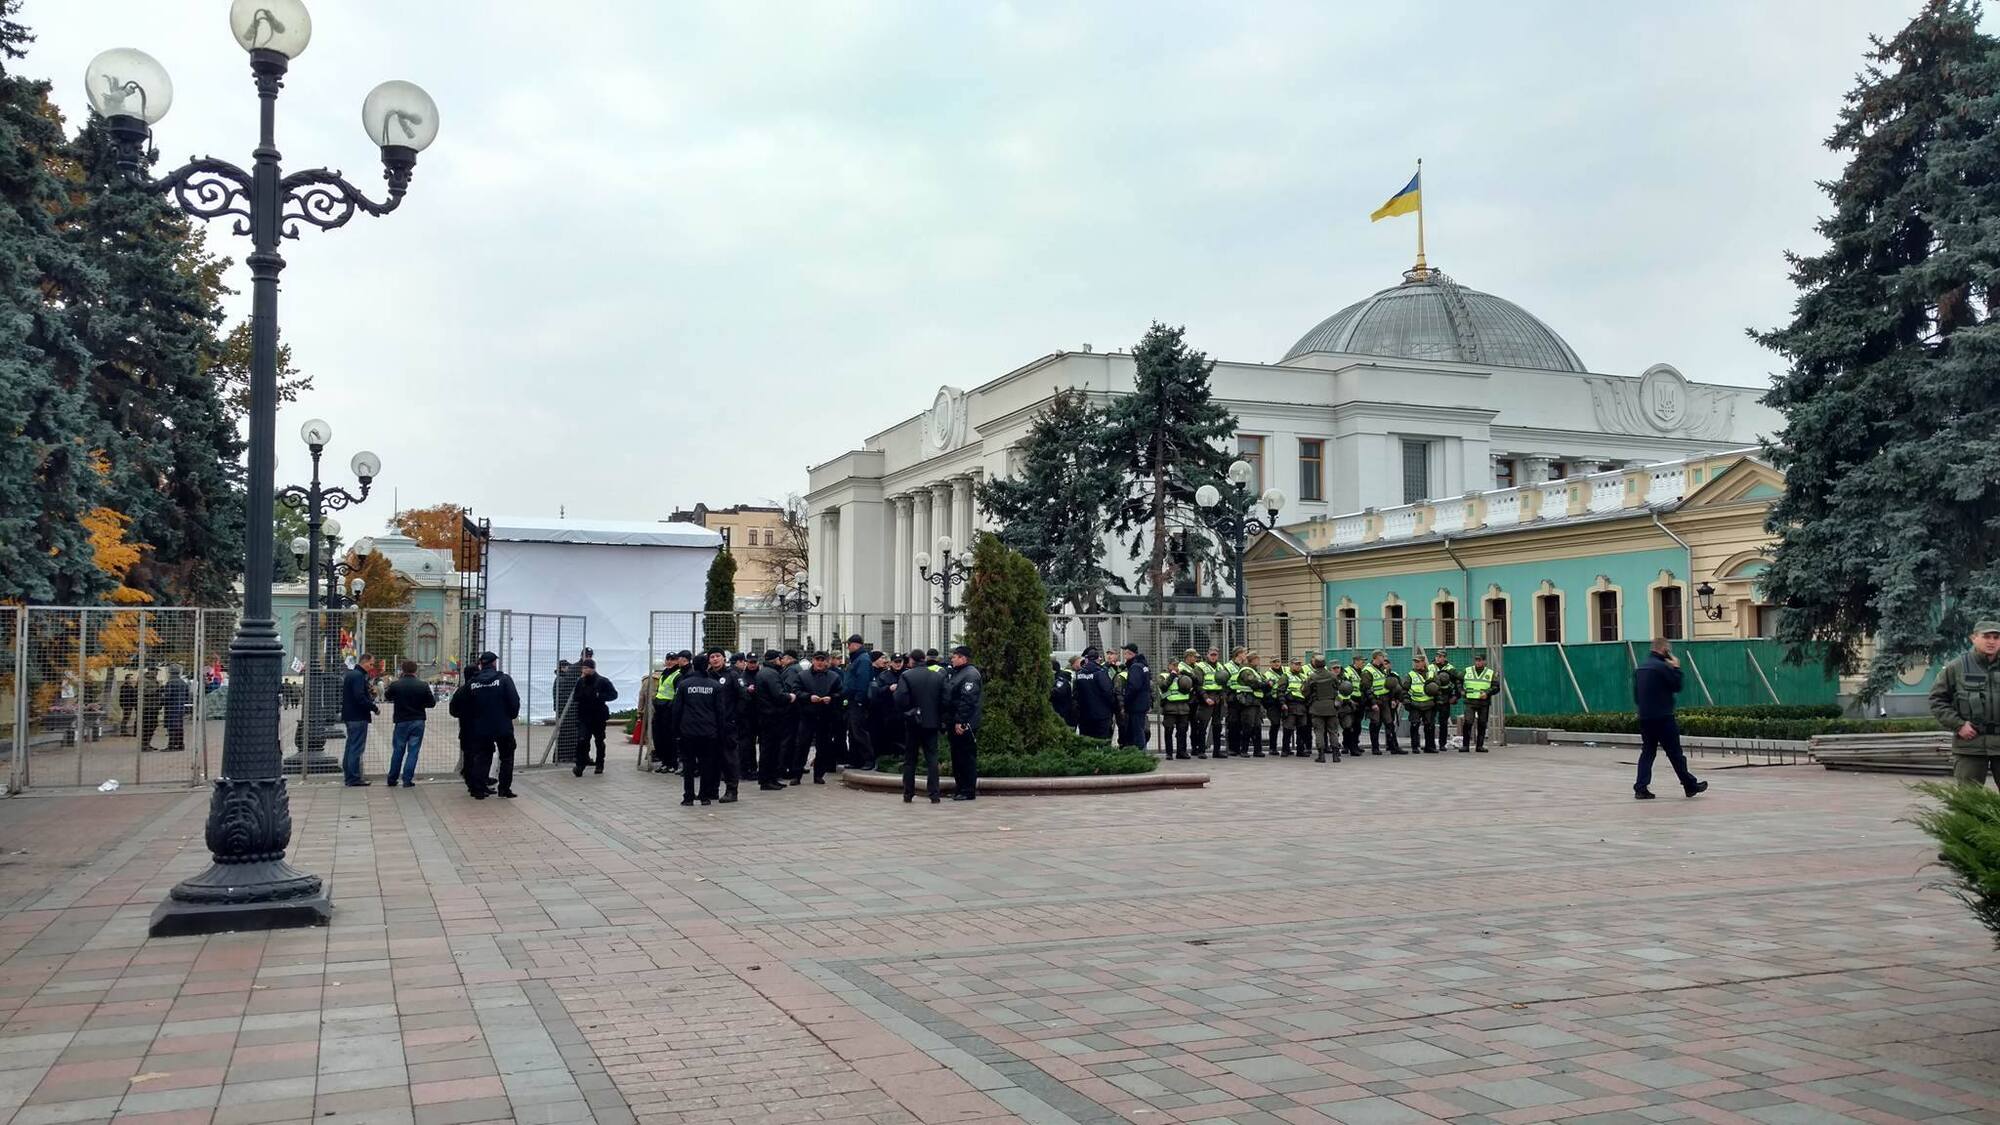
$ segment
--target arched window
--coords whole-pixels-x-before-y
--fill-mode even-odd
[[[427,621],[419,624],[413,646],[412,659],[420,664],[435,665],[439,659],[439,632],[437,626],[433,623]]]
[[[301,613],[295,616],[292,643],[292,654],[294,658],[302,659],[306,656],[308,648],[308,622],[306,614]]]

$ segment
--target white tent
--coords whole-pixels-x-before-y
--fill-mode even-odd
[[[651,610],[702,608],[707,570],[723,542],[719,533],[691,523],[495,517],[491,518],[487,607],[519,613],[566,614],[587,617],[588,640],[600,672],[618,688],[621,704],[630,706],[646,673]],[[577,652],[555,652],[553,630],[533,658],[549,666],[533,668],[533,681],[545,684],[557,656],[574,660]],[[523,687],[524,710],[536,717],[546,714],[550,702],[545,691],[529,692]],[[502,652],[503,668],[523,684],[527,669],[506,665],[525,656]]]

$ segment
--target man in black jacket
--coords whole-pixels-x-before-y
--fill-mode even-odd
[[[1109,741],[1112,736],[1112,718],[1117,711],[1111,674],[1099,662],[1100,654],[1098,648],[1090,647],[1083,654],[1083,662],[1074,679],[1079,734],[1085,737]]]
[[[361,761],[366,745],[371,717],[379,712],[370,685],[374,656],[364,652],[355,666],[343,676],[340,717],[345,726],[345,743],[342,761],[343,782],[350,787],[366,786],[371,783],[361,776]]]
[[[1642,743],[1634,789],[1635,799],[1655,799],[1649,788],[1656,753],[1663,748],[1687,796],[1691,798],[1708,789],[1707,783],[1696,779],[1689,770],[1680,745],[1674,697],[1683,687],[1679,661],[1672,655],[1670,642],[1664,638],[1655,638],[1647,657],[1634,670],[1634,696]]]
[[[1054,677],[1050,699],[1051,705],[1067,729],[1074,730],[1076,725],[1074,678],[1070,670],[1064,667],[1060,659],[1052,659]]]
[[[427,713],[436,703],[435,694],[430,686],[416,676],[418,666],[415,661],[406,660],[401,663],[401,676],[384,689],[384,700],[392,705],[392,750],[386,783],[390,786],[412,787],[414,774],[425,732]]]
[[[1153,701],[1153,677],[1149,665],[1136,645],[1128,644],[1124,646],[1126,676],[1122,695],[1123,713],[1125,727],[1119,741],[1123,745],[1146,749],[1150,740],[1149,715]]]
[[[870,748],[875,758],[868,768],[878,768],[883,758],[905,754],[905,724],[898,707],[896,691],[904,666],[904,656],[899,653],[892,657],[879,652],[875,654],[876,668],[870,683],[868,705],[871,728]]]
[[[909,656],[908,665],[896,685],[896,702],[907,724],[903,774],[903,790],[905,803],[913,801],[915,790],[915,767],[919,753],[923,754],[928,772],[928,795],[932,803],[940,802],[937,738],[946,716],[945,679],[942,673],[929,667],[923,650],[913,650]]]
[[[953,649],[950,657],[952,670],[947,693],[951,722],[949,741],[955,782],[954,800],[967,801],[977,799],[976,735],[983,713],[983,678],[978,668],[972,665],[970,648],[961,644]]]
[[[788,687],[784,658],[776,649],[765,651],[763,662],[754,677],[754,710],[757,717],[759,749],[759,789],[763,791],[781,791],[786,788],[784,778],[789,741],[794,721],[792,704],[796,694]]]
[[[829,653],[813,652],[810,667],[800,673],[799,681],[803,689],[801,733],[810,733],[813,747],[812,770],[814,784],[824,784],[825,774],[838,770],[837,736],[844,721],[842,706],[843,676],[829,666]],[[804,746],[798,752],[798,756],[804,758]]]
[[[584,658],[577,666],[579,674],[570,696],[578,732],[574,756],[573,774],[580,777],[590,760],[590,748],[593,738],[596,746],[595,774],[603,774],[606,752],[606,727],[609,717],[608,703],[618,698],[617,689],[608,679],[598,674],[593,658]]]
[[[734,750],[739,778],[751,778],[757,775],[757,761],[756,740],[757,724],[754,706],[755,658],[747,652],[738,652],[732,656],[730,677],[736,687],[737,703],[735,722]]]
[[[726,780],[727,790],[720,798],[723,803],[734,803],[737,798],[738,777],[732,755],[738,699],[733,682],[725,677],[724,653],[719,649],[711,649],[692,665],[679,686],[675,701],[675,723],[682,742],[684,787],[683,806],[692,806],[698,798],[705,807],[718,799],[718,783]]]
[[[520,709],[519,695],[512,679],[497,668],[498,655],[488,650],[479,656],[477,671],[467,676],[449,701],[448,712],[461,722],[461,743],[466,747],[464,776],[472,797],[482,800],[488,796],[487,781],[497,751],[499,757],[498,792],[504,798],[515,797],[511,785],[516,744],[512,727]]]

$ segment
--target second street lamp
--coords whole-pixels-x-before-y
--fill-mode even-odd
[[[1247,461],[1237,460],[1228,469],[1228,478],[1231,488],[1227,496],[1213,484],[1203,484],[1196,492],[1196,502],[1212,526],[1227,539],[1232,550],[1232,583],[1234,590],[1234,613],[1239,630],[1246,615],[1246,596],[1243,577],[1243,561],[1248,539],[1277,527],[1278,515],[1287,499],[1277,488],[1266,489],[1260,497],[1267,519],[1260,520],[1248,514],[1253,504],[1248,485],[1254,470]]]
[[[276,102],[291,63],[310,43],[312,22],[303,0],[234,0],[229,12],[230,33],[248,54],[260,109],[259,133],[250,170],[212,157],[195,160],[157,180],[148,179],[152,130],[172,104],[172,85],[164,69],[146,53],[125,47],[105,52],[91,61],[85,76],[91,108],[102,117],[130,189],[171,196],[182,211],[199,219],[233,218],[232,231],[252,240],[251,370],[248,418],[243,609],[229,648],[231,690],[226,707],[222,761],[211,799],[205,837],[214,861],[208,869],[176,884],[151,917],[149,933],[159,936],[326,924],[333,908],[323,880],[284,862],[292,827],[278,732],[283,653],[272,612],[273,521],[278,330],[278,280],[286,262],[278,252],[281,237],[297,237],[307,225],[329,230],[344,225],[358,211],[381,216],[401,205],[419,155],[438,135],[438,112],[430,97],[409,83],[384,83],[363,99],[363,124],[372,144],[378,146],[387,186],[387,200],[374,201],[336,172],[317,168],[282,175],[276,137]]]
[[[947,535],[938,537],[935,544],[939,569],[931,570],[932,556],[926,552],[918,552],[915,561],[922,580],[939,588],[943,623],[941,645],[949,645],[951,640],[952,586],[965,584],[971,577],[973,554],[969,547],[953,557],[954,541]]]
[[[795,640],[807,651],[801,655],[809,655],[812,645],[805,632],[806,626],[805,614],[823,603],[824,589],[809,585],[805,576],[800,573],[792,583],[781,583],[773,593],[779,612],[784,615],[796,615],[798,627]]]

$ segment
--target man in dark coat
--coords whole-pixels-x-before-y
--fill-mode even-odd
[[[923,650],[913,650],[896,688],[896,699],[907,725],[907,742],[903,771],[903,792],[905,803],[913,802],[915,791],[915,768],[919,753],[924,757],[928,773],[928,795],[932,804],[941,801],[938,766],[938,735],[945,722],[945,678],[942,673],[929,667]]]
[[[1655,797],[1649,788],[1656,753],[1663,749],[1687,796],[1694,797],[1708,788],[1707,783],[1696,779],[1689,770],[1680,745],[1674,697],[1682,689],[1682,675],[1679,662],[1672,654],[1670,642],[1664,638],[1655,638],[1648,656],[1634,669],[1634,696],[1642,743],[1634,789],[1635,799],[1648,800]]]
[[[448,703],[448,712],[461,722],[461,744],[466,748],[464,774],[471,796],[482,801],[488,796],[487,782],[497,752],[499,758],[498,793],[504,798],[515,797],[511,785],[516,744],[512,727],[521,710],[518,692],[511,677],[497,669],[498,655],[490,651],[480,654],[477,671],[467,675]]]
[[[1122,696],[1124,729],[1120,739],[1121,744],[1145,749],[1150,741],[1149,716],[1153,701],[1153,676],[1148,663],[1135,644],[1124,645],[1125,658],[1124,665],[1126,675]]]
[[[868,715],[869,686],[874,674],[875,654],[862,639],[858,633],[847,638],[847,661],[842,672],[842,719],[845,728],[846,750],[845,761],[851,764],[864,765],[872,763],[875,755],[870,745],[870,725]]]
[[[1074,730],[1076,726],[1076,714],[1074,684],[1074,677],[1070,670],[1064,667],[1060,660],[1052,660],[1054,677],[1050,700],[1052,706],[1067,728]]]
[[[1079,733],[1085,737],[1109,741],[1112,736],[1112,721],[1116,708],[1111,673],[1099,662],[1100,654],[1098,648],[1090,647],[1083,654],[1083,664],[1074,679]]]
[[[830,667],[828,653],[821,651],[812,653],[810,666],[800,673],[802,732],[810,732],[813,749],[811,764],[814,784],[824,784],[825,774],[839,770],[837,734],[846,720],[843,711],[843,675]],[[802,745],[796,753],[802,759],[806,750]]]
[[[363,653],[356,665],[345,673],[342,682],[340,718],[345,725],[345,744],[342,761],[343,782],[351,788],[371,784],[360,773],[362,755],[366,745],[370,721],[373,715],[379,713],[370,685],[373,654]],[[173,743],[170,729],[170,748]]]
[[[949,742],[955,783],[954,801],[969,801],[977,798],[976,734],[983,716],[983,678],[978,668],[972,664],[970,647],[960,645],[952,649],[946,703],[950,726]]]
[[[139,685],[137,675],[127,674],[120,682],[117,696],[120,709],[120,720],[119,731],[121,735],[137,733],[139,712]]]
[[[675,699],[675,721],[682,740],[684,789],[683,806],[693,805],[698,800],[704,807],[718,800],[718,785],[727,784],[720,798],[721,803],[734,803],[737,798],[738,776],[730,750],[734,743],[734,726],[738,705],[733,682],[725,677],[724,653],[719,649],[711,649],[691,665],[688,677],[683,680]]]
[[[796,695],[788,685],[784,657],[777,649],[767,650],[753,681],[754,710],[757,716],[759,751],[759,789],[763,791],[780,791],[785,789],[784,777],[792,727],[795,722],[792,705]]]
[[[900,756],[905,752],[904,736],[905,724],[897,703],[896,688],[905,667],[902,653],[891,657],[879,652],[874,654],[876,669],[870,683],[868,706],[871,724],[871,750],[877,756],[869,768],[879,768],[883,758],[893,755]]]
[[[192,691],[179,666],[175,665],[169,667],[169,678],[162,691],[162,714],[167,732],[167,752],[185,751],[185,721],[192,708]]]
[[[594,739],[596,749],[595,773],[603,774],[606,755],[606,729],[610,712],[608,703],[618,698],[617,688],[608,679],[598,674],[594,658],[585,658],[577,665],[578,677],[570,695],[578,735],[575,747],[573,773],[580,778],[590,761],[590,746]]]
[[[437,701],[432,687],[416,676],[418,664],[406,659],[401,666],[401,676],[384,688],[384,700],[392,706],[392,749],[386,782],[390,786],[412,787],[414,774],[426,730],[427,714]]]
[[[756,746],[757,721],[754,706],[755,658],[747,652],[737,652],[732,658],[730,676],[736,688],[736,709],[734,746],[738,776],[742,778],[754,777],[757,773]]]

